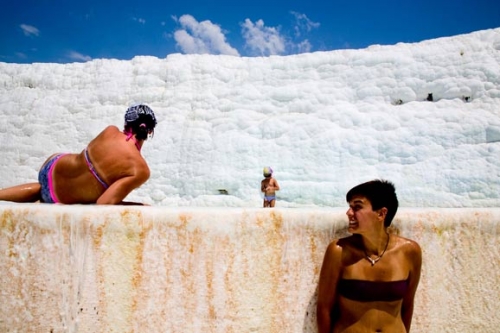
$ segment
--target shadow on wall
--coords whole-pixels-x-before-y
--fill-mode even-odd
[[[303,333],[310,333],[317,332],[317,315],[316,317],[317,309],[316,307],[317,299],[318,288],[317,287],[314,293],[311,297],[310,299],[307,307],[305,313],[303,325]]]

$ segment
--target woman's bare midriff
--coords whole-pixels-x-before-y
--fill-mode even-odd
[[[343,310],[339,319],[334,326],[332,332],[337,333],[406,333],[406,329],[400,316],[400,310],[402,305],[402,301],[384,302],[361,302],[350,300],[340,296],[339,299],[339,306]]]

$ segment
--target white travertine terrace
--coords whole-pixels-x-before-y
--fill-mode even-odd
[[[0,205],[0,332],[262,332],[270,333],[289,332],[315,333],[315,305],[318,276],[326,245],[334,238],[345,235],[346,219],[343,209],[291,209],[189,208],[181,209],[150,207],[132,208],[120,207],[30,205]],[[427,209],[402,209],[395,218],[393,230],[418,241],[423,248],[423,268],[420,286],[417,292],[412,332],[494,332],[499,328],[498,299],[500,292],[500,209]]]
[[[130,201],[144,201],[155,206],[261,207],[259,188],[263,167],[271,165],[282,187],[278,200],[279,207],[345,207],[345,192],[359,183],[378,177],[390,179],[395,183],[402,207],[500,207],[500,28],[413,44],[377,45],[361,50],[341,50],[280,57],[254,58],[202,55],[170,55],[166,58],[137,57],[129,61],[99,59],[84,63],[19,65],[0,63],[0,188],[37,179],[38,170],[47,157],[56,152],[81,152],[89,141],[109,124],[122,126],[125,109],[133,103],[146,103],[154,110],[159,122],[153,138],[144,145],[142,152],[151,169],[151,179],[129,197]],[[429,92],[433,94],[433,103],[426,100]],[[228,195],[220,195],[219,189],[227,190]]]

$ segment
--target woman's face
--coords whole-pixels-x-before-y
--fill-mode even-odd
[[[378,211],[373,211],[371,203],[366,197],[359,195],[353,197],[349,203],[349,208],[346,213],[349,221],[348,232],[353,233],[360,233],[364,230],[367,230],[373,227],[374,223],[380,216]]]

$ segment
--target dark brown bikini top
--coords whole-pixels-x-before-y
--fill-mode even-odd
[[[340,279],[338,286],[338,293],[344,297],[352,300],[361,302],[384,301],[389,302],[403,299],[408,289],[409,283],[409,279],[396,281],[373,281],[349,279]]]

